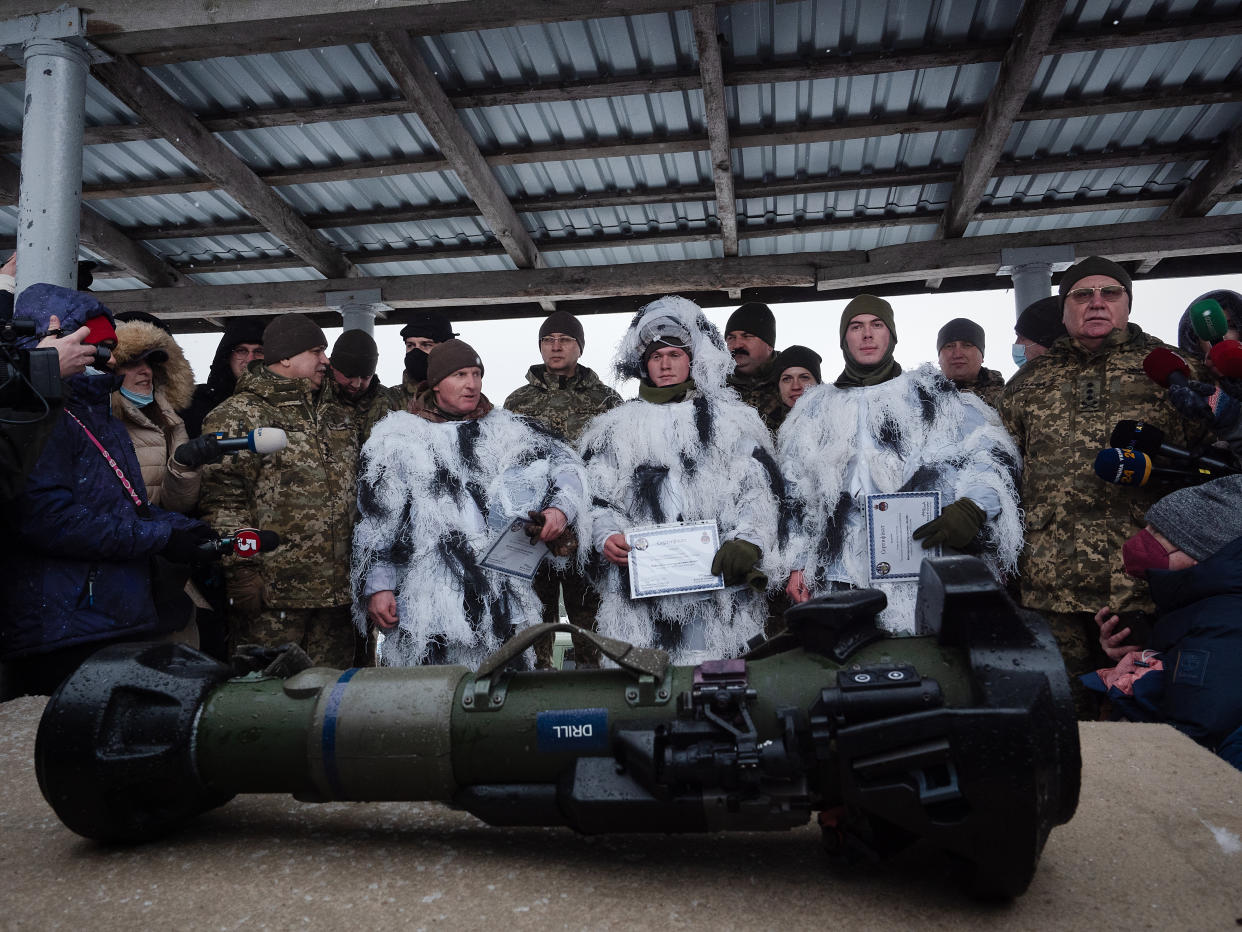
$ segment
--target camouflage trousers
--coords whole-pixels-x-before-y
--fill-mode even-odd
[[[538,571],[533,581],[533,589],[543,605],[542,622],[547,623],[559,622],[559,603],[563,597],[569,623],[594,631],[600,602],[597,594],[583,575],[571,569],[559,573],[545,564]],[[577,668],[598,667],[601,653],[594,646],[575,637],[574,642],[574,654]],[[536,645],[536,669],[548,669],[552,667],[553,639],[547,638]]]
[[[1041,615],[1046,619],[1057,642],[1069,676],[1071,692],[1073,696],[1078,720],[1083,721],[1096,721],[1100,712],[1100,695],[1082,685],[1079,676],[1114,664],[1107,658],[1099,644],[1099,630],[1092,613],[1085,612],[1063,613],[1040,611]]]
[[[315,664],[344,669],[355,665],[356,634],[348,605],[330,607],[299,609],[265,609],[256,616],[233,617],[231,637],[233,647],[243,644],[257,644],[270,647],[278,647],[286,643],[293,642],[303,649]]]

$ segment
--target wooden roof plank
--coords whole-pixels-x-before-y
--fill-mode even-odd
[[[1001,63],[1000,70],[967,150],[948,205],[945,210],[940,233],[945,239],[962,236],[992,176],[993,168],[1002,155],[1012,127],[1028,95],[1036,73],[1042,62],[1064,8],[1064,0],[1025,0],[1015,26],[1012,42]]]
[[[708,135],[716,205],[716,214],[720,224],[724,256],[735,256],[738,252],[738,225],[727,112],[724,96],[723,71],[717,31],[716,9],[713,3],[697,4],[692,10],[692,20],[702,81],[705,121]]]
[[[93,65],[93,73],[106,87],[145,121],[156,128],[205,175],[211,178],[272,232],[325,276],[334,279],[359,274],[337,249],[307,227],[290,205],[276,194],[230,149],[131,60],[119,55],[111,61]]]

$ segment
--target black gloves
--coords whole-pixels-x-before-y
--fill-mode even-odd
[[[173,457],[176,462],[185,467],[192,469],[197,469],[206,464],[219,462],[224,454],[219,448],[216,436],[212,434],[204,434],[178,446],[174,452]]]
[[[986,514],[978,505],[968,498],[961,498],[943,508],[939,517],[918,527],[912,534],[913,540],[922,540],[924,549],[929,549],[939,544],[943,544],[955,549],[961,549],[973,541],[986,520]]]
[[[171,562],[184,564],[209,562],[215,558],[215,552],[201,545],[218,539],[218,535],[210,528],[205,525],[199,525],[190,529],[174,528],[160,554]]]
[[[745,583],[757,591],[762,592],[767,588],[767,577],[755,568],[762,555],[761,549],[753,543],[739,539],[731,539],[721,545],[714,557],[711,568],[712,574],[722,574],[726,587]]]

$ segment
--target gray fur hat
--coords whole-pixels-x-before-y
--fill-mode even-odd
[[[1199,561],[1209,558],[1224,546],[1242,535],[1242,475],[1234,475],[1174,491],[1153,504],[1146,513],[1147,522],[1185,553]]]

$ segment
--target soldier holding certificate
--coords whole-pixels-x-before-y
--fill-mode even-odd
[[[733,364],[721,335],[692,301],[670,296],[643,307],[624,337],[618,354],[617,375],[640,379],[639,397],[594,418],[579,441],[593,497],[594,545],[604,559],[597,585],[601,595],[599,633],[670,651],[674,663],[694,663],[703,658],[736,655],[764,628],[767,557],[778,544],[778,504],[783,487],[773,456],[769,434],[755,411],[724,384]],[[646,559],[640,579],[631,579],[635,560]]]

